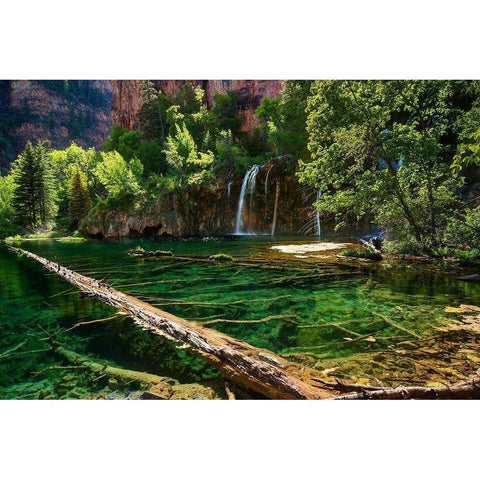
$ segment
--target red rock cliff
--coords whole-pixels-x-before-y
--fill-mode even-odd
[[[9,162],[23,149],[27,141],[50,140],[54,148],[64,148],[74,141],[86,148],[93,146],[99,147],[108,136],[111,129],[111,81],[105,80],[59,81],[25,80],[0,81],[0,167],[8,167]]]
[[[205,102],[210,109],[214,104],[214,95],[218,93],[225,94],[227,90],[233,90],[240,98],[240,111],[243,117],[242,130],[250,133],[258,126],[258,122],[255,111],[264,96],[275,97],[279,95],[282,85],[282,80],[153,80],[156,87],[165,93],[174,95],[186,81],[202,88],[205,92]],[[112,122],[127,128],[136,128],[138,124],[138,114],[140,106],[140,88],[141,80],[113,80],[112,113]]]

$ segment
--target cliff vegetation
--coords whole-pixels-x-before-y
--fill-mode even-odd
[[[424,253],[436,256],[461,255],[475,260],[480,237],[480,212],[478,192],[480,93],[479,82],[457,81],[297,81],[285,81],[279,97],[264,97],[256,111],[258,126],[248,133],[243,129],[242,100],[237,92],[216,93],[212,104],[201,87],[187,81],[172,93],[162,91],[151,81],[140,82],[138,120],[134,130],[116,124],[100,149],[85,149],[74,142],[64,150],[54,150],[48,143],[28,144],[8,175],[1,178],[2,191],[0,207],[1,233],[4,237],[20,229],[61,228],[73,231],[78,228],[91,235],[112,236],[149,234],[193,235],[233,231],[239,194],[249,185],[249,223],[274,230],[279,216],[280,231],[296,231],[309,214],[336,230],[352,226],[373,224],[387,241],[385,249],[398,253]],[[87,85],[46,82],[44,87],[64,96],[89,96],[92,105],[104,106],[105,98]],[[75,116],[70,118],[79,130],[85,127]],[[276,185],[275,211],[270,190]],[[256,174],[263,168],[263,173],[255,190]]]

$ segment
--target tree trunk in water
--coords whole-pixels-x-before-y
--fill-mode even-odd
[[[329,389],[320,386],[311,379],[320,376],[320,372],[307,368],[302,365],[290,362],[272,352],[255,347],[217,331],[204,327],[200,323],[185,320],[158,309],[134,297],[124,294],[97,280],[80,274],[30,252],[11,247],[12,251],[22,254],[40,263],[46,268],[77,287],[85,294],[98,299],[132,316],[138,324],[152,331],[184,346],[216,368],[228,379],[272,399],[313,399],[328,398],[334,395]]]
[[[430,399],[480,399],[480,377],[477,377],[472,380],[448,387],[406,387],[400,386],[396,388],[382,388],[366,387],[361,391],[356,391],[356,393],[336,397],[335,399],[342,400],[371,399]],[[351,390],[356,390],[362,386],[354,385]]]
[[[271,232],[271,236],[275,236],[277,218],[278,208],[278,204],[280,192],[280,181],[278,176],[276,179],[276,185],[275,202],[273,219]]]
[[[105,375],[108,377],[112,377],[125,382],[133,381],[149,385],[153,385],[161,383],[168,383],[171,379],[152,374],[114,367],[99,363],[77,353],[66,349],[60,346],[55,346],[54,351],[59,355],[75,365],[83,366],[96,373],[100,373]]]

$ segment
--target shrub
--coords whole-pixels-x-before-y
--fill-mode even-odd
[[[342,251],[341,254],[343,256],[359,258],[363,258],[378,261],[383,259],[380,253],[377,253],[370,250],[358,248],[349,248]]]

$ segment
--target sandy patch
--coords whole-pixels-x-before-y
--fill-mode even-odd
[[[353,244],[347,243],[338,243],[327,242],[323,243],[301,244],[279,245],[273,246],[270,248],[286,253],[298,255],[302,255],[306,253],[322,252],[330,250],[335,250],[344,249],[348,247]]]

